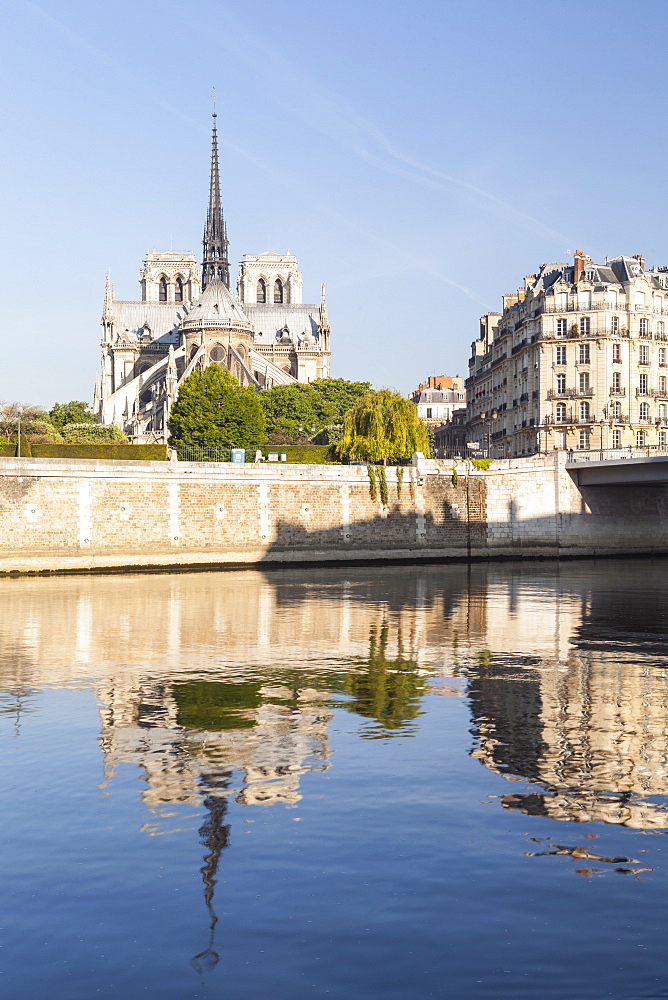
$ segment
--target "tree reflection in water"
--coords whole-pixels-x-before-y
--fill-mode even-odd
[[[372,625],[370,632],[368,659],[363,662],[364,671],[346,674],[344,691],[351,699],[345,703],[346,710],[377,721],[382,728],[382,732],[370,731],[360,734],[369,738],[377,738],[404,729],[407,722],[416,718],[420,713],[421,698],[425,691],[425,682],[419,671],[417,661],[404,657],[401,629],[398,633],[396,659],[388,658],[389,626],[384,622],[379,629]]]

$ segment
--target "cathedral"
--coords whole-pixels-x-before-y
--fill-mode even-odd
[[[231,291],[227,233],[221,204],[215,110],[213,118],[209,204],[203,242],[203,260],[201,270],[193,253],[147,253],[140,275],[140,301],[117,300],[108,275],[102,317],[101,369],[96,378],[93,410],[100,423],[117,425],[136,443],[167,442],[169,413],[181,382],[195,370],[214,363],[229,370],[241,384],[253,386],[257,391],[295,382],[307,383],[330,375],[330,332],[323,285],[320,304],[302,303],[302,278],[297,259],[290,252],[243,255],[235,294]]]

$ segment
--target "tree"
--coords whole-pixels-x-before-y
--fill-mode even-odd
[[[60,442],[62,438],[51,422],[48,415],[40,407],[28,404],[10,403],[1,403],[0,408],[0,438],[12,443],[16,442],[19,428],[19,409],[21,409],[20,420],[21,438],[25,435],[26,439],[32,443],[47,443]]]
[[[74,400],[64,404],[56,403],[48,413],[55,427],[59,428],[69,424],[96,424],[96,419],[89,406],[86,402],[78,400]]]
[[[333,414],[332,424],[342,424],[347,413],[355,404],[360,397],[371,391],[371,382],[352,382],[342,378],[335,379],[329,378],[316,380],[310,384]]]
[[[265,415],[271,444],[302,443],[327,430],[322,442],[318,436],[318,443],[329,443],[341,436],[333,429],[342,425],[345,415],[359,397],[370,390],[370,383],[350,382],[344,379],[320,379],[309,384],[295,383],[275,387],[262,393],[261,402]]]
[[[261,446],[265,438],[265,421],[257,394],[252,387],[241,387],[236,379],[226,370],[213,363],[203,370],[195,370],[181,385],[169,419],[170,443],[191,446],[226,448],[238,447],[253,451]]]
[[[280,385],[261,393],[260,401],[266,422],[266,427],[270,442],[275,444],[304,443],[314,433],[329,422],[330,412],[309,384],[293,383],[288,385]]]
[[[398,393],[388,389],[369,392],[360,397],[345,419],[342,440],[336,449],[343,458],[373,462],[381,461],[386,465],[388,458],[405,458],[417,451],[430,455],[429,439],[427,429],[418,416],[415,404]]]

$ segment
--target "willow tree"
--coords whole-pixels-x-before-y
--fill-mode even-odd
[[[418,417],[417,408],[412,401],[389,389],[369,392],[360,397],[345,418],[342,439],[337,449],[342,458],[387,464],[387,459],[410,457],[415,451],[422,451],[426,456],[430,454],[429,434],[426,427]]]

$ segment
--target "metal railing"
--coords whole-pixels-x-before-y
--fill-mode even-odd
[[[199,446],[189,446],[177,445],[176,450],[179,461],[192,462],[230,462],[231,458],[231,449],[227,448],[223,448]]]
[[[547,399],[560,398],[572,398],[583,397],[590,398],[594,396],[594,391],[591,387],[587,389],[566,388],[562,391],[555,389],[547,389]]]
[[[633,458],[657,457],[668,456],[668,445],[649,445],[641,447],[628,446],[621,448],[592,448],[579,450],[571,449],[569,455],[569,461],[584,461],[619,460]]]

